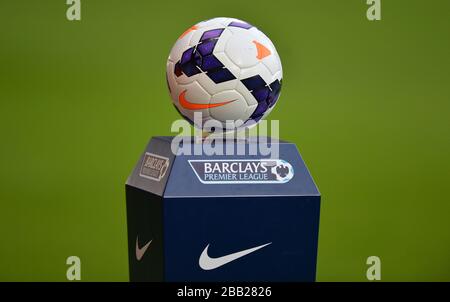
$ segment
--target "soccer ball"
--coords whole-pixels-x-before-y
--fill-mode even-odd
[[[197,127],[202,129],[206,121],[215,120],[218,126],[205,130],[210,132],[234,130],[253,126],[269,114],[274,107],[280,94],[282,78],[282,68],[279,56],[271,40],[263,33],[255,27],[246,22],[231,18],[214,18],[197,24],[185,31],[177,40],[170,53],[167,63],[166,75],[169,91],[175,107],[182,116]],[[195,112],[201,112],[201,119],[193,121]]]

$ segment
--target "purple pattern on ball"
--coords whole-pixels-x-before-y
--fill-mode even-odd
[[[250,119],[254,121],[253,122],[257,123],[261,118],[262,120],[263,115],[259,115],[261,116],[258,116]]]
[[[217,29],[206,31],[203,34],[200,40],[203,41],[210,39],[217,38],[220,36],[224,29],[223,28],[221,29]]]
[[[278,99],[281,89],[281,81],[276,80],[269,85],[261,89],[252,91],[252,94],[258,102],[258,106],[257,107],[250,117],[246,122],[246,123],[251,121],[256,122],[260,120],[266,111],[274,105]],[[270,86],[270,91],[269,89]]]
[[[248,78],[242,80],[242,82],[246,87],[248,90],[252,91],[259,88],[265,87],[266,85],[265,81],[258,75],[255,75],[255,76]]]
[[[275,104],[279,97],[281,90],[281,82],[277,80],[274,81],[274,82],[270,84],[270,88],[272,89],[268,98],[267,101],[269,105],[269,109],[270,108]]]
[[[197,74],[201,72],[197,66],[196,66],[194,62],[189,62],[185,64],[180,65],[183,71],[184,74],[189,77]]]
[[[182,65],[190,61],[192,57],[194,49],[193,47],[191,48],[190,48],[183,52],[180,62],[181,65],[182,63]]]
[[[211,80],[213,80],[216,84],[231,80],[235,79],[234,75],[227,69],[225,68],[222,69],[214,70],[210,72],[207,73],[207,74]]]
[[[245,29],[249,29],[253,27],[253,26],[247,23],[243,22],[238,22],[234,21],[232,22],[227,26],[237,27]]]
[[[198,45],[197,47],[197,51],[203,56],[210,55],[213,51],[217,40],[209,40]]]
[[[201,68],[203,71],[207,71],[221,67],[223,67],[223,65],[214,55],[211,55],[203,57],[203,61],[201,67]]]
[[[197,66],[201,66],[202,64],[202,55],[201,57],[200,53],[196,52],[194,52],[194,55],[193,60]]]
[[[268,87],[264,87],[264,88],[256,90],[253,91],[252,94],[258,102],[258,103],[265,102],[268,96],[270,91]]]
[[[268,104],[265,102],[260,102],[257,107],[253,113],[251,117],[252,118],[254,119],[256,117],[261,116],[266,112],[268,108]]]

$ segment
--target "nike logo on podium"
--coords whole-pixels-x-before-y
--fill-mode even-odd
[[[137,235],[136,242],[136,252],[135,250],[136,255],[136,259],[139,261],[141,260],[149,246],[151,244],[152,240],[151,240],[141,248],[139,248],[139,240]]]
[[[266,246],[271,244],[271,242],[265,244],[241,251],[216,258],[212,258],[208,255],[208,251],[209,243],[205,248],[200,256],[199,261],[199,266],[204,270],[211,270],[215,269],[240,258],[256,251]]]

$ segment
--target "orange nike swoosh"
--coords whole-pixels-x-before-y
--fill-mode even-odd
[[[188,90],[185,90],[179,94],[179,104],[184,108],[190,110],[198,110],[212,108],[222,106],[235,101],[235,100],[217,103],[207,104],[192,103],[187,100],[186,99],[185,95],[187,91]]]

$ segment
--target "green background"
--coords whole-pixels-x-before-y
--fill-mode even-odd
[[[66,280],[66,257],[73,255],[81,257],[83,281],[128,281],[124,183],[151,135],[170,135],[170,123],[179,117],[171,105],[165,82],[165,63],[172,44],[185,29],[202,20],[220,16],[236,17],[256,25],[272,39],[281,57],[284,71],[284,84],[278,105],[269,118],[280,120],[282,138],[296,143],[323,195],[320,230],[317,280],[322,281],[366,281],[367,257],[373,255],[381,257],[382,281],[433,280],[450,280],[450,139],[450,81],[449,55],[450,1],[382,1],[382,21],[369,22],[366,17],[367,5],[364,0],[340,1],[234,1],[120,1],[82,0],[82,21],[67,21],[65,1],[0,0],[0,6],[0,280],[16,281],[29,280],[47,281]]]

